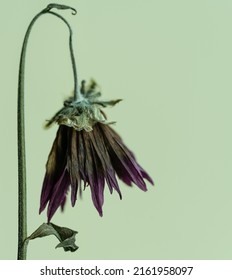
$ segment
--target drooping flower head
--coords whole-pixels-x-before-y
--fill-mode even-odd
[[[40,213],[48,206],[47,213],[49,222],[59,206],[62,210],[66,201],[66,196],[71,186],[71,205],[75,205],[77,198],[78,189],[82,190],[89,186],[91,190],[92,201],[100,216],[103,214],[102,209],[104,198],[104,189],[106,183],[111,193],[115,190],[121,199],[122,197],[117,178],[121,179],[124,183],[130,186],[134,183],[143,191],[147,190],[144,179],[147,179],[153,185],[153,181],[147,173],[137,162],[133,153],[126,147],[121,138],[111,127],[112,122],[108,122],[105,113],[101,110],[105,107],[114,105],[120,101],[120,99],[109,101],[99,101],[100,93],[97,89],[97,84],[93,80],[87,85],[83,80],[78,100],[71,98],[64,102],[64,107],[59,111],[55,115],[47,124],[48,127],[55,122],[59,125],[58,131],[46,164],[46,171],[41,194],[40,209]]]

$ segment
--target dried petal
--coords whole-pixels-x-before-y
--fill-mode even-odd
[[[64,126],[60,126],[59,128],[54,142],[50,153],[48,159],[46,166],[46,172],[43,184],[41,195],[40,213],[44,210],[48,202],[51,198],[53,191],[54,193],[54,188],[56,184],[60,179],[66,167],[67,159],[67,149],[68,145],[67,141],[68,137],[68,128]]]

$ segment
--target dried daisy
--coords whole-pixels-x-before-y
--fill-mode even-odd
[[[96,82],[92,80],[87,86],[84,80],[79,91],[74,97],[69,99],[64,102],[64,106],[47,124],[47,128],[54,122],[59,125],[58,131],[46,164],[46,172],[41,193],[40,210],[40,214],[48,204],[47,213],[49,222],[59,207],[63,209],[68,191],[71,189],[71,203],[73,207],[77,199],[78,189],[82,190],[89,186],[91,190],[92,201],[100,216],[103,214],[102,209],[104,198],[104,189],[106,183],[111,193],[115,190],[121,199],[122,196],[117,179],[121,179],[124,183],[130,186],[134,183],[143,191],[147,190],[144,179],[147,179],[153,185],[153,181],[147,173],[137,162],[133,153],[127,147],[120,136],[111,127],[112,122],[108,122],[105,114],[102,110],[104,107],[116,105],[121,99],[110,101],[99,101],[100,93],[98,90]]]

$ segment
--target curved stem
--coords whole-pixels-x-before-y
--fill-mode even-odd
[[[76,64],[73,48],[72,36],[73,34],[72,29],[68,22],[67,22],[65,18],[64,18],[60,15],[54,12],[51,11],[47,12],[55,16],[56,16],[62,20],[67,26],[69,30],[69,45],[71,60],[73,72],[74,80],[74,100],[76,101],[80,101],[84,98],[83,97],[79,90],[78,78]]]
[[[74,15],[76,13],[75,9],[68,6],[56,4],[50,4],[34,17],[30,23],[27,30],[25,35],[21,52],[20,62],[19,66],[18,87],[17,127],[18,135],[18,251],[17,260],[26,260],[27,246],[24,242],[27,237],[27,201],[26,178],[26,162],[25,139],[25,131],[24,108],[24,91],[25,69],[25,63],[26,51],[29,37],[33,26],[36,21],[40,16],[44,14],[49,13],[52,8],[63,9],[71,9]]]

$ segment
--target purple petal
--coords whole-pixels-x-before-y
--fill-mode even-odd
[[[85,157],[85,173],[87,178],[87,182],[89,183],[91,190],[91,194],[93,202],[94,205],[99,213],[100,217],[101,216],[103,215],[102,211],[102,207],[104,200],[104,176],[102,175],[101,168],[97,159],[96,154],[92,148],[88,134],[92,132],[84,132],[80,135],[82,135],[85,149],[86,156]]]
[[[47,215],[48,213],[48,221],[49,223],[51,219],[54,214],[58,208],[59,206],[63,205],[65,199],[70,183],[70,179],[67,170],[64,170],[64,171],[61,177],[57,183],[55,184],[53,192],[52,191],[50,202],[49,200],[48,210]]]
[[[147,172],[140,166],[139,165],[141,173],[143,177],[144,178],[149,181],[153,186],[154,184],[154,182]]]
[[[112,166],[109,154],[105,145],[103,137],[99,128],[96,124],[93,131],[93,132],[89,134],[94,151],[95,150],[98,157],[101,163],[106,181],[112,194],[113,188],[118,192],[121,200],[122,197],[117,180],[115,176],[115,171]]]
[[[61,203],[60,207],[62,212],[64,211],[65,204],[66,204],[67,197],[66,195]]]
[[[146,178],[150,178],[147,173],[143,170],[137,162],[132,152],[126,147],[121,138],[112,128],[106,125],[100,124],[100,126],[105,137],[105,143],[108,148],[112,163],[115,170],[120,179],[122,179],[125,183],[129,185],[133,182],[141,189],[145,192],[147,190],[146,185],[143,179]]]

